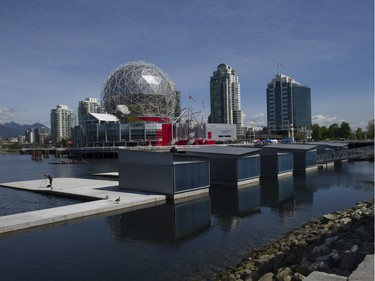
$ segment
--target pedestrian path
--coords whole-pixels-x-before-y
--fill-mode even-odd
[[[5,216],[0,217],[0,234],[58,222],[90,216],[118,210],[127,209],[132,210],[136,208],[148,207],[157,204],[163,204],[166,200],[166,196],[139,192],[132,192],[119,189],[118,181],[85,179],[73,178],[54,178],[52,188],[46,187],[49,183],[39,180],[35,180],[5,183],[0,183],[0,186],[50,194],[84,198],[89,199],[94,201],[60,207],[41,210]]]

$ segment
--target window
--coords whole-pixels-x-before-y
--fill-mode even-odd
[[[251,179],[252,178],[259,177],[260,174],[259,157],[250,157],[248,158],[244,158],[238,159],[238,165],[237,163],[238,168],[237,175],[239,180]]]
[[[209,185],[209,162],[204,162],[202,163],[179,164],[174,166],[175,176],[175,192],[179,192],[197,188],[208,187]]]

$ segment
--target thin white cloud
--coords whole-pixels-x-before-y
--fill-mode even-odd
[[[13,121],[16,116],[17,116],[17,108],[12,108],[0,107],[0,124],[4,124]]]
[[[336,116],[332,116],[320,114],[312,116],[312,122],[313,124],[317,124],[320,126],[329,126],[333,124],[333,123],[337,123],[338,121]]]
[[[262,127],[266,126],[267,122],[265,113],[261,112],[263,113],[257,113],[248,117],[246,121],[245,119],[245,124],[246,126],[255,127]]]

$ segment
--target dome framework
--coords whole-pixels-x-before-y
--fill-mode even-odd
[[[110,113],[114,113],[125,106],[131,115],[142,116],[174,117],[176,102],[176,90],[175,85],[163,71],[158,67],[152,64],[141,61],[136,61],[125,64],[121,64],[110,73],[104,82],[103,89],[101,95],[103,107]]]

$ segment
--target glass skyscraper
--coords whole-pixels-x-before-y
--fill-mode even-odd
[[[240,86],[236,72],[232,68],[231,66],[224,64],[220,64],[214,72],[212,77],[210,79],[210,101],[211,113],[208,119],[208,123],[232,124],[236,124],[237,130],[237,135],[243,135],[243,114],[241,109],[240,90]]]
[[[310,129],[312,121],[311,110],[311,90],[308,86],[302,85],[292,78],[282,74],[277,74],[275,78],[267,85],[267,122],[269,133],[281,134],[284,136],[293,137],[296,132],[302,133],[305,137],[310,138]]]

